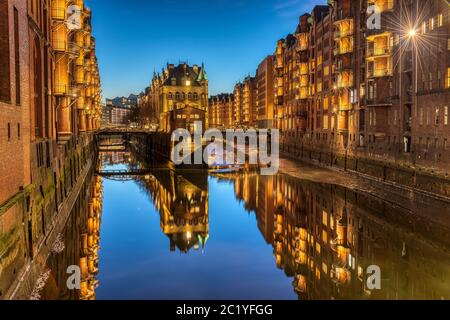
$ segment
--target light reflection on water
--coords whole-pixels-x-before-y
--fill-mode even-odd
[[[99,260],[99,286],[96,290],[96,299],[443,299],[449,299],[450,275],[450,258],[448,245],[431,240],[450,234],[448,227],[427,223],[427,228],[420,228],[416,216],[369,196],[341,187],[304,181],[285,175],[264,177],[252,172],[209,177],[206,172],[183,170],[175,171],[161,168],[152,170],[145,175],[133,177],[112,177],[103,179],[103,206]],[[142,167],[129,153],[103,154],[103,170],[119,170]],[[369,265],[379,265],[382,272],[382,290],[371,291],[366,288],[366,270]],[[448,209],[443,207],[443,213],[448,214]]]

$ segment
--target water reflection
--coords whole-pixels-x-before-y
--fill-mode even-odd
[[[160,215],[161,230],[170,240],[170,250],[174,252],[177,248],[180,252],[187,253],[193,246],[197,251],[201,246],[203,249],[209,237],[208,202],[208,191],[207,174],[204,172],[192,171],[177,172],[170,170],[161,169],[153,171],[142,179],[137,180],[140,185],[150,192],[151,198]]]
[[[94,175],[92,171],[83,187],[69,217],[63,232],[58,236],[50,254],[47,264],[47,271],[42,274],[32,294],[32,299],[96,300],[96,295],[95,291],[99,284],[97,277],[98,271],[100,231],[103,199],[102,178]],[[68,287],[67,283],[71,274],[67,273],[74,267],[78,267],[81,274],[80,290],[74,290]],[[46,285],[41,289],[40,282]]]
[[[66,249],[63,254],[53,254],[49,264],[59,278],[51,279],[47,287],[61,290],[46,290],[46,297],[55,298],[54,292],[59,291],[57,298],[77,298],[72,292],[64,289],[67,265],[78,264],[82,271],[82,288],[79,299],[105,298],[164,299],[220,299],[224,298],[265,299],[450,299],[450,258],[448,246],[435,240],[449,234],[449,227],[428,222],[425,227],[416,214],[389,204],[380,199],[339,186],[304,181],[282,174],[275,176],[261,176],[254,172],[247,172],[208,176],[207,172],[195,170],[171,170],[166,167],[150,168],[145,174],[134,176],[120,175],[103,178],[95,177],[74,210],[79,213],[71,217],[64,235]],[[148,168],[130,152],[101,153],[101,170],[136,169]],[[370,265],[380,266],[382,273],[382,290],[367,289],[367,270]],[[100,223],[103,193],[102,183],[108,185],[103,204],[102,249],[100,253],[100,273],[97,278]],[[152,225],[154,215],[159,222],[156,230]],[[99,277],[101,281],[97,296],[95,290]],[[447,208],[442,208],[443,215],[449,213]]]
[[[246,210],[256,211],[258,226],[267,242],[272,243],[277,267],[283,269],[288,277],[293,277],[293,287],[300,299],[448,299],[450,284],[450,259],[447,247],[430,241],[417,232],[418,226],[411,228],[413,217],[407,217],[411,212],[402,212],[401,208],[391,208],[384,202],[339,186],[325,185],[304,181],[285,175],[280,175],[273,177],[263,177],[250,172],[239,175],[218,177],[233,182],[237,199],[244,201]],[[372,265],[378,265],[382,271],[382,290],[368,290],[367,285],[368,267]],[[432,230],[442,229],[440,233],[449,232],[447,227],[434,225],[427,231],[432,238]],[[444,213],[448,214],[448,210],[443,208]]]

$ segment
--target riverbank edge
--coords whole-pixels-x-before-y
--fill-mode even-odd
[[[87,181],[86,180],[93,171],[95,162],[94,159],[88,159],[72,190],[70,192],[68,196],[58,207],[58,213],[52,222],[52,226],[47,235],[42,241],[38,250],[37,254],[34,259],[30,261],[23,267],[15,281],[11,286],[5,297],[6,300],[28,300],[38,281],[41,276],[46,270],[47,261],[52,251],[53,246],[59,234],[64,230],[71,213],[83,187]]]
[[[314,167],[327,169],[333,172],[340,173],[348,177],[361,178],[373,183],[373,182],[409,192],[411,192],[450,203],[450,178],[416,169],[410,166],[405,167],[400,164],[393,164],[386,162],[373,159],[368,159],[342,155],[336,155],[332,156],[332,154],[313,151],[307,151],[306,149],[295,155],[285,152],[279,152],[282,158],[298,162],[300,164],[312,165]],[[282,167],[279,171],[283,171]]]

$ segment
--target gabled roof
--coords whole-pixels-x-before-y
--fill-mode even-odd
[[[169,86],[186,86],[186,81],[190,81],[190,86],[201,86],[203,81],[207,80],[205,71],[203,66],[200,68],[195,68],[185,63],[182,63],[177,66],[169,65],[167,71],[168,75],[163,84]]]

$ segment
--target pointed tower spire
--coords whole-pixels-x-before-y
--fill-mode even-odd
[[[202,66],[199,73],[197,80],[197,81],[201,82],[203,81],[207,81],[208,79],[207,80],[207,75],[205,69],[204,64],[202,61]]]

